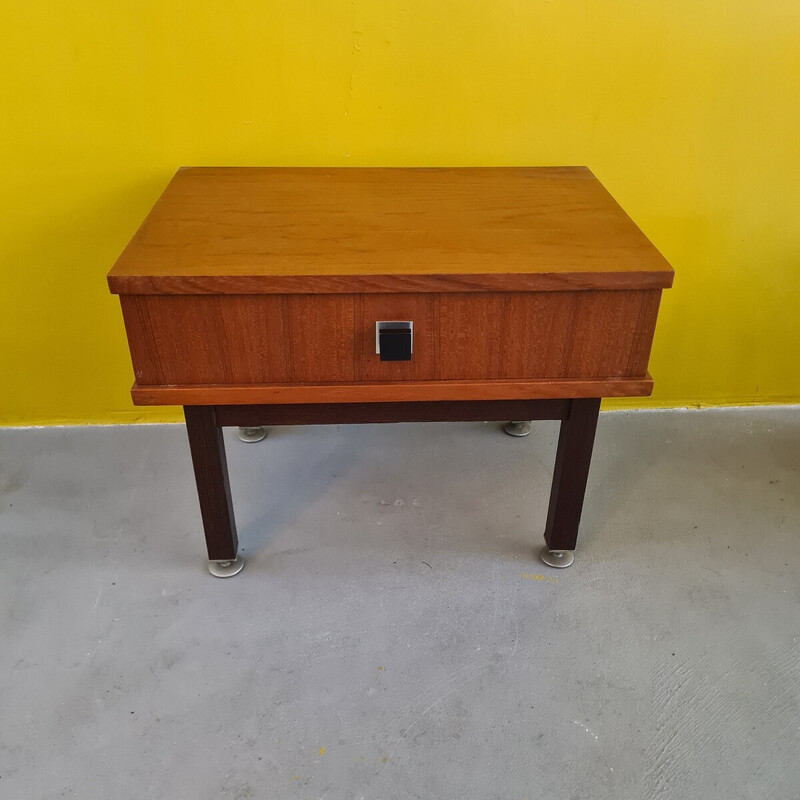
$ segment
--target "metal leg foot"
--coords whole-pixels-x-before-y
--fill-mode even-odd
[[[574,551],[566,550],[550,550],[545,547],[540,554],[541,560],[547,565],[556,568],[566,568],[572,565],[574,561]]]
[[[208,566],[209,572],[214,576],[220,578],[226,578],[235,576],[244,568],[244,561],[241,555],[237,555],[236,559],[232,561],[209,561]]]
[[[516,437],[523,437],[528,436],[531,432],[532,426],[530,421],[510,421],[505,424],[503,430],[509,435]]]
[[[238,432],[238,437],[242,442],[253,443],[261,441],[266,438],[267,434],[265,427],[239,427]]]

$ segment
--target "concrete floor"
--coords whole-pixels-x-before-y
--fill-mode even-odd
[[[800,407],[779,409],[603,414],[601,419],[575,566],[559,572],[537,562],[558,424],[535,423],[533,436],[516,441],[488,424],[412,425],[274,429],[263,443],[248,446],[225,434],[246,570],[227,582],[208,575],[185,434],[180,425],[0,431],[0,612],[0,798],[277,798],[473,800],[555,798],[793,798],[800,797]]]

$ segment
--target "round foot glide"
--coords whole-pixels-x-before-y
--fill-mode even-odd
[[[503,431],[511,436],[518,437],[523,437],[528,436],[531,432],[532,426],[530,421],[509,421],[504,426]]]
[[[244,568],[244,561],[241,555],[237,555],[236,559],[232,561],[209,561],[208,566],[209,572],[214,576],[220,578],[226,578],[235,576]]]
[[[242,442],[253,443],[261,441],[266,438],[267,434],[266,429],[260,426],[258,427],[239,427],[237,436]]]
[[[567,550],[558,550],[554,551],[544,548],[540,554],[541,560],[547,565],[554,568],[566,568],[572,565],[574,561],[574,552]]]

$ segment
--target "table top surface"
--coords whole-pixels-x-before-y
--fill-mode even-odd
[[[180,168],[108,275],[112,291],[122,293],[291,292],[308,285],[311,291],[347,291],[373,279],[373,292],[394,284],[426,290],[426,280],[447,290],[457,277],[473,288],[665,288],[672,284],[672,267],[586,167],[457,168],[202,168]]]

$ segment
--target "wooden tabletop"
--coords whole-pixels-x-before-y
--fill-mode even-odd
[[[318,293],[408,291],[452,291],[665,288],[672,284],[673,272],[668,263],[587,168],[225,168],[180,168],[108,275],[113,293]]]

